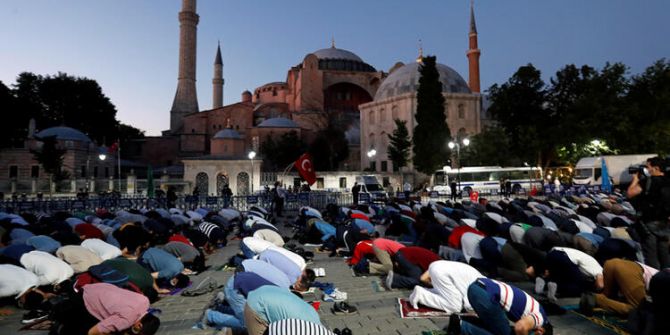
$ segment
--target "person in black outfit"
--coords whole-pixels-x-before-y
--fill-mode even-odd
[[[457,184],[455,180],[452,180],[450,184],[451,198],[451,200],[456,201],[457,193]]]
[[[174,186],[170,186],[168,189],[166,197],[167,197],[167,202],[168,208],[174,208],[176,207],[177,195]]]
[[[360,186],[356,181],[355,183],[351,190],[353,198],[353,202],[354,204],[358,204],[358,197],[360,190]]]
[[[670,267],[670,242],[670,228],[667,223],[670,215],[670,183],[664,174],[665,170],[665,161],[659,157],[654,157],[647,160],[645,171],[637,172],[627,191],[627,195],[641,214],[639,221],[635,226],[641,242],[643,254],[647,265],[659,269]]]

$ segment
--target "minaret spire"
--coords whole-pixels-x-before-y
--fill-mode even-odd
[[[471,0],[470,13],[469,49],[466,54],[469,65],[469,79],[468,83],[470,88],[473,93],[480,93],[480,79],[479,60],[481,53],[480,49],[478,47],[478,35],[476,27],[474,11],[474,0]]]
[[[223,106],[223,87],[224,83],[223,74],[223,65],[220,47],[220,41],[219,41],[215,58],[214,67],[214,73],[212,81],[213,86],[212,103],[212,110]]]
[[[185,115],[199,111],[196,89],[196,56],[197,26],[200,18],[196,12],[196,0],[182,0],[182,7],[178,17],[180,25],[178,85],[170,114],[170,133],[177,134],[183,130],[183,118]]]
[[[423,61],[423,52],[422,41],[420,38],[418,41],[419,48],[419,52],[418,56],[416,60],[417,63],[422,63]]]
[[[331,48],[336,48],[335,43],[335,41],[334,36],[331,36]]]

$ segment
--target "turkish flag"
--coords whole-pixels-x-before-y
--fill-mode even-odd
[[[309,185],[315,184],[316,180],[316,175],[311,157],[308,153],[305,153],[299,157],[297,161],[294,162],[294,165],[298,171],[301,177],[306,180]]]

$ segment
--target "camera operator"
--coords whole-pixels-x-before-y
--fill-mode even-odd
[[[670,252],[669,247],[670,229],[668,225],[668,219],[670,215],[670,183],[665,174],[665,161],[659,157],[648,158],[645,168],[640,167],[635,175],[627,191],[628,198],[632,200],[639,215],[639,222],[634,226],[639,236],[646,265],[659,269],[670,267]]]

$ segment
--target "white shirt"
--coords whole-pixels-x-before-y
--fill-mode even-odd
[[[283,247],[284,243],[282,236],[275,231],[271,229],[258,229],[253,235],[254,238],[256,238],[264,240],[270,242],[276,246],[279,247]]]
[[[56,285],[68,279],[73,276],[74,272],[73,268],[67,263],[51,254],[40,251],[32,251],[23,255],[20,260],[21,264],[29,271],[33,272],[37,277],[40,286],[45,285]]]
[[[276,246],[272,246],[267,249],[272,250],[274,250],[286,256],[299,266],[300,269],[303,270],[306,268],[306,264],[305,259],[301,256],[297,254],[286,249],[277,247]]]
[[[245,237],[242,241],[250,250],[256,254],[260,254],[261,253],[267,249],[275,246],[274,244],[266,240],[254,237]]]
[[[121,256],[122,252],[119,248],[115,246],[105,242],[99,239],[85,239],[81,244],[81,246],[93,252],[98,255],[101,259],[106,260],[114,258]]]
[[[596,259],[585,253],[579,250],[565,247],[555,247],[551,250],[556,250],[565,252],[569,259],[576,265],[577,265],[582,273],[593,278],[595,278],[599,274],[603,274],[603,269],[597,261]]]
[[[420,286],[416,286],[410,298],[413,303],[415,301],[424,305],[451,313],[459,313],[464,308],[468,310],[473,310],[467,297],[467,292],[469,285],[484,276],[478,270],[467,264],[459,262],[441,260],[431,263],[428,270],[430,275],[433,288],[429,289]]]
[[[479,244],[484,237],[480,235],[468,232],[461,235],[461,245],[464,256],[467,262],[469,262],[471,258],[483,259],[479,245]]]
[[[5,297],[15,296],[15,298],[18,298],[31,288],[39,285],[37,276],[33,273],[25,269],[15,265],[7,264],[2,264],[0,267],[0,297],[4,298]]]

